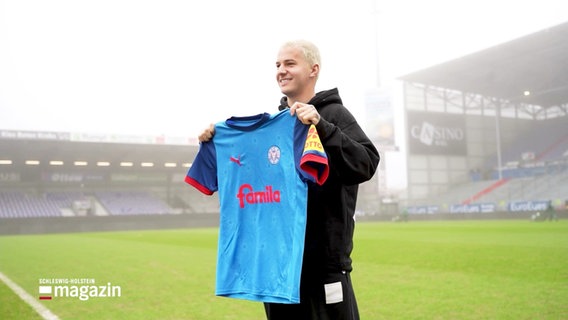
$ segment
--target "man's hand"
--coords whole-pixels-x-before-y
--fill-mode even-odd
[[[297,118],[304,124],[309,125],[307,124],[312,124],[317,125],[321,117],[316,109],[313,105],[296,102],[290,107],[290,114],[292,115],[296,114]]]
[[[215,133],[215,128],[214,124],[209,124],[211,125],[200,134],[199,133],[198,138],[199,142],[206,142],[212,139],[212,138]]]

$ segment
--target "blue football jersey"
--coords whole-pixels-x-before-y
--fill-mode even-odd
[[[208,142],[201,143],[199,151],[187,174],[185,181],[208,196],[218,191],[220,206],[220,217],[215,295],[265,302],[288,303],[299,303],[299,291],[306,222],[307,198],[307,183],[323,184],[329,173],[327,158],[314,126],[303,125],[288,109],[271,115],[267,113],[246,117],[234,117],[216,124],[214,138]]]

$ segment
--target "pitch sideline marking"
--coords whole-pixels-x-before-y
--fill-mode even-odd
[[[23,289],[6,276],[0,271],[0,279],[15,293],[25,302],[33,308],[43,319],[48,320],[59,320],[59,317],[53,313],[48,309],[40,303]]]

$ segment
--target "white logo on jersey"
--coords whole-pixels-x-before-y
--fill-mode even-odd
[[[268,151],[268,159],[271,164],[276,164],[279,162],[280,156],[280,148],[276,146],[271,146]]]

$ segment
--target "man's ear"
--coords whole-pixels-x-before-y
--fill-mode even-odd
[[[311,75],[311,77],[315,77],[317,79],[319,75],[320,68],[319,64],[314,64],[311,69],[310,77]]]

